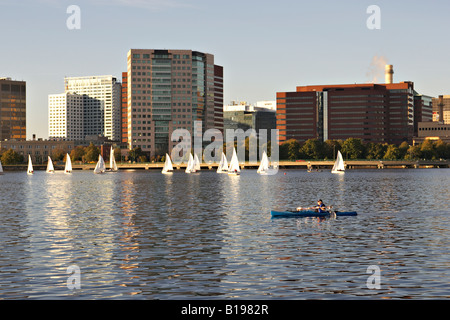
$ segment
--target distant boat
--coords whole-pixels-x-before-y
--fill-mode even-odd
[[[49,173],[54,173],[54,167],[51,159],[49,155],[48,157],[48,162],[46,172]]]
[[[68,174],[72,172],[72,165],[70,156],[67,152],[66,156],[66,160],[64,173]]]
[[[185,171],[187,173],[195,173],[196,171],[195,166],[195,162],[193,157],[191,153],[189,156],[189,160]]]
[[[164,174],[169,174],[173,173],[173,166],[170,158],[168,154],[166,153],[165,163],[162,172]]]
[[[28,159],[28,163],[27,174],[32,175],[34,172],[32,164],[31,156],[29,155]]]
[[[110,158],[110,171],[113,172],[117,172],[118,170],[118,168],[116,164],[114,153],[113,147],[111,145]]]
[[[230,175],[240,175],[240,170],[239,163],[236,152],[235,147],[233,150],[233,154],[230,163],[230,165],[228,173]]]
[[[217,173],[227,173],[228,171],[228,163],[225,155],[222,151],[222,154],[221,158],[217,171]]]
[[[259,169],[258,167],[257,173],[261,174],[262,175],[268,175],[275,174],[277,171],[273,168],[270,167],[270,163],[267,155],[265,151],[264,150],[263,155],[260,164]]]
[[[340,151],[338,151],[337,158],[331,172],[334,173],[345,173],[345,167],[342,155]]]
[[[195,171],[200,171],[201,169],[200,162],[198,157],[197,154],[194,154],[194,167]]]
[[[105,162],[104,161],[102,156],[100,155],[99,154],[99,159],[94,170],[95,175],[96,174],[100,174],[105,172],[106,170]]]
[[[0,175],[3,174],[3,168],[0,160]]]

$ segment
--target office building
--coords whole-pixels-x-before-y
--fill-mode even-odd
[[[48,107],[49,113],[48,117],[49,121],[49,138],[53,139],[68,140],[79,140],[84,139],[85,135],[84,128],[84,107],[86,96],[70,93],[64,93],[60,94],[48,95]]]
[[[105,76],[69,77],[65,77],[65,92],[75,93],[79,95],[86,95],[84,107],[84,135],[102,135],[113,141],[121,141],[121,85],[114,76],[107,75]]]
[[[13,139],[20,140],[26,140],[26,81],[16,81],[9,78],[0,78],[0,141]]]
[[[212,128],[223,129],[223,67],[214,64],[214,55],[190,50],[170,50],[132,49],[128,52],[127,77],[127,86],[128,90],[127,101],[127,136],[129,148],[139,147],[150,156],[159,155],[169,152],[176,143],[171,141],[172,132],[176,129],[187,129],[193,136],[194,121],[202,121],[202,132]]]
[[[393,83],[393,71],[392,64],[386,67],[386,84],[358,84],[298,86],[296,92],[277,92],[277,126],[280,143],[290,139],[305,141],[309,139],[332,140],[344,140],[348,138],[358,138],[365,142],[399,144],[404,141],[411,142],[414,134],[418,130],[417,121],[427,121],[430,117],[430,105],[431,97],[420,95],[414,91],[414,86],[412,82]]]
[[[432,100],[433,116],[433,121],[439,121],[445,124],[450,124],[450,95],[441,95],[437,98],[433,98]]]
[[[241,129],[245,131],[249,129],[255,129],[257,136],[262,128],[266,130],[270,138],[270,129],[276,129],[276,107],[274,107],[275,103],[266,101],[257,103],[253,105],[246,102],[242,102],[231,101],[231,103],[223,107],[224,128],[225,130],[230,129],[234,130]]]

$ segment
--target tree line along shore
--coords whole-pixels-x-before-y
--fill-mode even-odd
[[[340,150],[345,160],[431,160],[450,159],[450,144],[440,140],[428,140],[416,145],[411,145],[406,142],[404,142],[398,146],[393,144],[379,143],[364,143],[361,139],[353,138],[349,138],[345,140],[328,140],[324,142],[317,139],[310,139],[302,143],[294,139],[288,140],[279,145],[279,161],[283,160],[294,161],[303,159],[312,160],[331,160],[335,159],[337,151]],[[128,151],[128,155],[122,156],[121,149],[117,147],[114,150],[115,157],[117,162],[130,162],[134,163],[159,162],[165,162],[165,156],[157,156],[149,157],[138,147]],[[75,163],[95,163],[98,159],[100,153],[100,149],[91,143],[89,146],[77,146],[70,153],[71,160]],[[27,158],[11,149],[0,149],[0,160],[3,165],[17,165],[26,163]],[[49,155],[54,162],[65,161],[66,151],[56,148]],[[244,145],[246,156],[248,160],[249,148],[249,140],[245,139]],[[267,146],[268,155],[271,156],[270,141]]]

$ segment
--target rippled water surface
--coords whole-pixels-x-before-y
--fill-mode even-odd
[[[32,177],[22,172],[8,172],[0,176],[0,299],[312,299],[450,298],[450,169],[406,169],[402,170],[350,170],[342,176],[327,172],[283,171],[274,176],[261,176],[247,169],[239,177],[207,171],[190,175],[180,171],[170,175],[147,171],[123,172],[95,175],[90,171],[77,171],[72,174],[36,172]],[[358,216],[332,219],[303,218],[271,219],[270,209],[287,209],[315,204],[318,198],[338,209],[358,211]],[[74,265],[80,268],[81,289],[69,289],[67,268]],[[368,289],[367,280],[374,275],[369,266],[379,267],[379,289]]]

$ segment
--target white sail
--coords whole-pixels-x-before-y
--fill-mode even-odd
[[[189,155],[189,159],[185,172],[187,173],[191,173],[196,172],[195,167],[194,159],[192,155],[192,154]]]
[[[198,158],[197,154],[194,154],[194,167],[196,171],[200,171],[201,170],[199,158]]]
[[[99,154],[99,159],[94,170],[95,175],[96,174],[100,174],[105,172],[106,171],[106,167],[102,156],[100,155]]]
[[[33,167],[32,164],[31,156],[29,154],[28,161],[28,165],[27,174],[31,174],[30,175],[34,173]]]
[[[65,169],[64,172],[67,173],[71,173],[72,171],[72,165],[70,156],[67,152],[66,157]]]
[[[165,174],[172,173],[173,171],[173,166],[170,158],[168,154],[166,153],[165,163],[163,168],[162,173]]]
[[[54,173],[54,167],[51,159],[49,155],[48,157],[48,162],[46,172],[50,173]]]
[[[0,174],[3,174],[3,168],[0,160]]]
[[[113,147],[111,145],[110,158],[110,170],[116,172],[114,171],[118,171],[118,170],[115,159]]]
[[[257,173],[258,173],[262,174],[267,172],[269,168],[269,160],[265,151],[264,150],[263,155],[260,164],[259,169],[258,167]]]
[[[229,169],[228,174],[232,174],[237,175],[240,173],[239,161],[238,160],[235,148],[233,150],[233,154],[230,162],[230,166]]]
[[[340,151],[338,151],[337,158],[331,172],[334,173],[344,173],[345,171],[345,167],[342,155]]]
[[[228,172],[228,163],[225,155],[222,151],[222,154],[221,158],[217,171],[217,173],[224,173]]]

